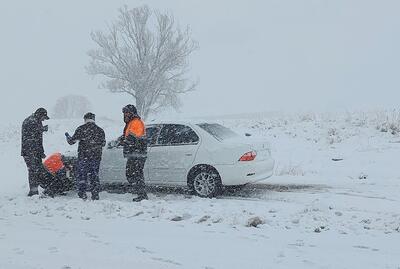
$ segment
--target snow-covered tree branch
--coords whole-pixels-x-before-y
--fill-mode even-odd
[[[119,16],[117,20],[107,27],[107,31],[96,31],[91,33],[92,40],[97,44],[97,48],[87,52],[91,59],[87,69],[88,73],[92,75],[100,75],[106,78],[100,86],[113,92],[128,94],[134,98],[139,112],[145,118],[150,114],[169,106],[176,108],[180,106],[179,94],[196,89],[197,82],[190,81],[187,77],[189,69],[189,57],[198,47],[198,43],[192,39],[189,27],[182,30],[171,14],[165,14],[146,6],[130,9],[125,6],[119,10]]]

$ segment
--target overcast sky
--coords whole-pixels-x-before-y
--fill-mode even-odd
[[[277,110],[289,111],[298,110],[308,110],[376,108],[393,108],[398,106],[400,94],[400,1],[304,0],[261,0],[257,1],[209,0],[110,1],[106,0],[76,1],[56,1],[52,0],[20,1],[16,0],[0,2],[0,89],[1,93],[0,118],[3,122],[9,120],[21,120],[39,106],[51,109],[58,97],[69,94],[81,94],[89,97],[94,106],[94,112],[100,115],[119,116],[122,105],[131,102],[128,96],[111,94],[97,88],[98,82],[85,73],[84,66],[90,61],[86,51],[94,47],[89,35],[92,30],[104,29],[106,24],[116,18],[118,8],[124,4],[133,7],[144,4],[172,12],[181,25],[190,25],[194,38],[200,43],[200,49],[191,57],[192,68],[190,76],[201,79],[198,90],[182,97],[184,104],[181,112],[190,116]]]

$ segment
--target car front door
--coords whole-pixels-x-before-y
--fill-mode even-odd
[[[157,181],[157,177],[150,177],[150,170],[153,165],[154,162],[157,162],[157,158],[160,157],[156,154],[153,154],[153,148],[157,142],[157,139],[161,130],[162,126],[160,125],[151,125],[146,128],[146,136],[148,149],[147,158],[144,169],[145,179],[146,183],[153,184],[157,184],[162,182]]]
[[[122,146],[117,146],[118,143],[115,141],[110,141],[107,145],[103,152],[101,164],[99,173],[99,177],[102,183],[125,183],[126,181],[125,169],[126,165],[126,161],[123,155],[123,150]]]
[[[190,126],[179,124],[166,124],[163,125],[155,145],[150,148],[148,159],[148,167],[149,178],[153,181],[165,185],[186,185],[186,176],[188,169],[190,169],[194,161],[200,142],[200,138]]]

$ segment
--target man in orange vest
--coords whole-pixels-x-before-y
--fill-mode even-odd
[[[147,157],[147,143],[145,129],[145,125],[138,114],[135,106],[130,104],[123,108],[124,121],[126,125],[124,129],[123,134],[120,139],[120,144],[123,145],[123,153],[125,158],[127,158],[126,173],[127,180],[131,185],[132,193],[134,188],[139,196],[132,201],[138,202],[148,198],[145,187],[144,174],[144,167]]]

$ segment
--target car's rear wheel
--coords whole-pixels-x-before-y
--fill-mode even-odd
[[[216,196],[220,194],[222,187],[221,179],[219,174],[214,167],[206,166],[206,165],[202,165],[194,168],[189,174],[188,185],[193,194],[198,195],[196,196],[211,198]]]

